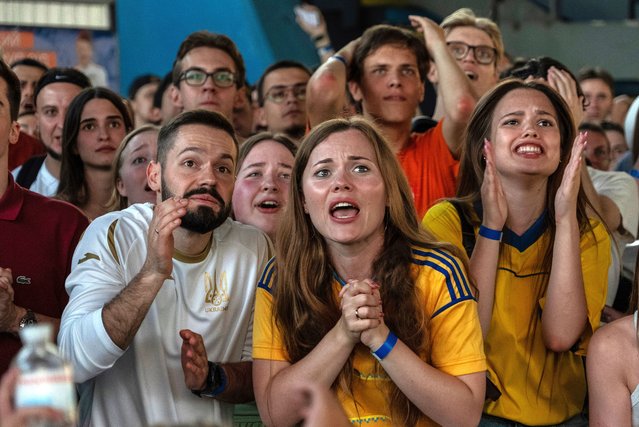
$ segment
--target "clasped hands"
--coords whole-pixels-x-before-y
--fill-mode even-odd
[[[340,292],[342,315],[338,323],[354,345],[359,342],[374,351],[378,349],[385,341],[389,331],[384,321],[382,302],[379,290],[380,285],[369,279],[363,280],[350,280],[343,287]]]

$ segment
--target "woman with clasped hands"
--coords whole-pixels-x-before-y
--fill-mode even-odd
[[[301,421],[304,404],[295,384],[311,382],[333,390],[352,423],[378,426],[477,425],[484,397],[485,379],[485,359],[473,288],[466,275],[466,266],[458,256],[461,252],[450,245],[437,242],[419,228],[408,184],[391,150],[375,128],[363,118],[331,120],[316,127],[301,144],[293,167],[288,205],[277,236],[275,258],[269,263],[258,285],[253,340],[253,378],[256,399],[262,420],[270,426],[289,426]]]

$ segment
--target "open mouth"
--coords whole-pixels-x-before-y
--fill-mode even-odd
[[[339,219],[350,218],[357,216],[360,210],[357,206],[351,203],[347,202],[338,202],[332,206],[330,210],[330,214],[334,217]]]
[[[471,71],[465,71],[465,75],[467,76],[469,80],[474,81],[475,81],[478,79],[478,75],[475,73]]]
[[[260,209],[265,210],[277,210],[280,206],[280,204],[276,201],[272,200],[268,200],[262,202],[257,205]]]
[[[543,150],[541,146],[534,144],[522,144],[516,148],[516,153],[519,154],[542,154]]]

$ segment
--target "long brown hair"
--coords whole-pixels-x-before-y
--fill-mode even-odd
[[[461,252],[449,244],[437,242],[419,226],[409,185],[393,153],[384,139],[371,123],[361,118],[329,120],[314,128],[301,144],[293,167],[288,204],[276,239],[276,276],[274,290],[274,319],[280,330],[291,363],[295,363],[307,355],[339,320],[341,311],[333,293],[333,272],[325,241],[314,226],[303,205],[302,177],[312,151],[332,134],[354,129],[362,133],[372,145],[385,187],[389,205],[386,209],[385,217],[384,246],[373,263],[374,279],[382,284],[380,291],[384,304],[385,322],[412,351],[423,357],[429,350],[425,344],[428,324],[423,311],[423,297],[415,285],[411,270],[412,244],[425,248],[442,248],[461,258]],[[387,397],[392,416],[397,425],[414,425],[423,415],[393,383],[389,382]],[[353,377],[352,353],[333,386],[341,388],[345,394],[352,396],[350,385]]]
[[[62,159],[60,173],[60,182],[57,190],[56,197],[82,208],[88,202],[89,192],[85,181],[84,164],[77,150],[77,140],[81,125],[81,118],[83,110],[88,102],[95,99],[104,99],[110,102],[118,111],[122,117],[126,133],[133,129],[132,119],[121,97],[109,89],[102,87],[91,87],[83,90],[74,98],[70,104],[65,117],[62,139]]]
[[[483,150],[484,140],[490,138],[493,114],[498,103],[511,91],[519,89],[535,90],[545,95],[552,104],[557,114],[558,128],[560,132],[560,163],[556,170],[548,177],[545,206],[548,212],[545,220],[550,233],[550,241],[544,259],[544,266],[549,272],[552,259],[553,245],[556,231],[555,216],[555,198],[562,181],[564,171],[570,159],[572,147],[576,132],[569,108],[560,95],[547,85],[533,81],[527,82],[517,79],[510,79],[502,82],[485,95],[476,106],[467,128],[460,163],[460,172],[458,182],[457,198],[473,203],[481,201],[481,186],[483,182],[485,163]],[[580,185],[577,201],[577,217],[581,234],[588,230],[592,231],[586,210],[588,202],[582,186]],[[478,224],[479,220],[472,214],[468,217],[474,217]]]
[[[547,213],[544,218],[545,225],[549,231],[548,244],[543,255],[538,282],[536,300],[540,300],[546,293],[552,265],[554,241],[556,234],[555,211],[555,198],[571,155],[573,142],[576,134],[574,123],[569,108],[560,95],[547,85],[533,81],[527,82],[517,79],[508,79],[499,84],[484,96],[476,107],[468,125],[462,151],[457,196],[466,210],[466,217],[471,219],[477,227],[480,221],[472,205],[481,202],[481,189],[485,167],[483,148],[485,138],[490,138],[494,111],[498,103],[510,92],[518,89],[535,90],[545,95],[552,104],[556,112],[560,139],[560,161],[558,167],[548,178],[546,188],[545,207]],[[595,236],[587,214],[586,206],[590,206],[581,184],[577,199],[577,217],[580,235],[590,232],[595,239]],[[533,336],[539,324],[533,317],[528,323],[529,335]],[[503,244],[500,249],[500,260],[506,255]],[[531,316],[537,316],[537,311],[533,310]],[[552,357],[560,357],[557,353]],[[540,362],[545,364],[547,359]],[[533,345],[532,339],[529,345]]]

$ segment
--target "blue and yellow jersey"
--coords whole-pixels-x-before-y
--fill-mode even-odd
[[[484,371],[486,367],[482,338],[475,300],[463,266],[459,260],[446,251],[413,247],[412,269],[418,289],[423,297],[424,314],[428,320],[428,332],[425,336],[428,353],[419,355],[424,361],[445,373],[456,376]],[[353,365],[355,372],[351,397],[339,389],[336,394],[351,422],[356,425],[391,426],[390,413],[386,399],[385,386],[391,381],[365,346],[357,345],[354,350]],[[272,289],[275,279],[275,262],[271,259],[264,272],[258,288],[254,323],[253,346],[253,358],[283,361],[289,360],[278,329],[274,324],[272,311],[273,305]],[[336,298],[345,281],[335,274],[332,284]],[[418,426],[437,425],[425,418]],[[381,286],[393,286],[382,282]]]
[[[587,307],[588,321],[584,332],[572,351],[556,353],[546,349],[542,336],[541,317],[546,297],[545,290],[550,271],[543,271],[543,257],[550,242],[543,215],[521,236],[505,228],[500,251],[491,324],[485,343],[490,379],[502,393],[500,398],[485,405],[484,412],[528,425],[557,424],[581,412],[586,394],[586,379],[583,359],[589,339],[597,327],[606,298],[608,265],[610,261],[610,240],[603,225],[593,221],[594,233],[586,232],[580,240],[582,270]],[[440,240],[450,242],[463,250],[461,225],[458,214],[450,202],[441,202],[429,210],[421,224]]]

